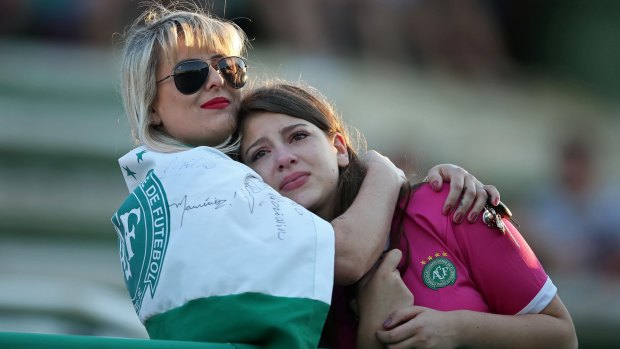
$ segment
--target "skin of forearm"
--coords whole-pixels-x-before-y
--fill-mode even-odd
[[[356,349],[382,349],[386,347],[378,341],[375,335],[377,328],[381,328],[381,325],[377,326],[378,325],[372,325],[366,326],[361,323],[358,329],[356,343]]]
[[[335,218],[331,223],[335,232],[335,283],[342,285],[350,285],[358,281],[368,271],[381,255],[384,249],[389,233],[392,218],[400,188],[398,178],[391,173],[380,169],[375,169],[371,167],[368,170],[361,188],[354,202],[345,213]]]
[[[458,330],[459,346],[477,348],[567,348],[577,348],[577,340],[571,318],[559,318],[545,314],[528,314],[512,316],[483,313],[468,311],[455,311],[454,315]]]

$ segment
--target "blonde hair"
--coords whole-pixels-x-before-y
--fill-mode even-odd
[[[175,61],[180,40],[187,46],[233,56],[244,56],[245,50],[248,40],[243,30],[233,23],[213,16],[197,5],[188,3],[177,4],[170,8],[158,3],[154,2],[148,5],[146,10],[136,19],[126,32],[121,59],[121,92],[126,115],[135,141],[152,149],[163,152],[173,152],[187,149],[189,146],[172,137],[162,130],[151,125],[151,106],[156,96],[156,68],[163,59]],[[230,138],[222,144],[215,147],[225,153],[235,147],[228,146]]]

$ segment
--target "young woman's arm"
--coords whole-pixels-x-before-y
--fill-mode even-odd
[[[390,317],[391,323],[386,326],[390,330],[377,332],[377,337],[383,345],[388,345],[392,348],[453,348],[460,347],[483,348],[577,348],[577,339],[571,317],[557,294],[550,304],[540,313],[536,314],[510,315],[501,315],[462,310],[443,312],[423,307],[413,306],[399,310]]]
[[[383,329],[384,321],[399,310],[408,308],[414,304],[414,297],[411,292],[403,282],[397,267],[402,258],[402,251],[395,249],[385,254],[376,269],[372,270],[359,282],[358,289],[364,291],[359,293],[359,298],[355,300],[358,313],[364,315],[360,318],[358,328],[356,332],[356,337],[357,349],[381,349],[385,347],[376,337],[377,330]]]
[[[393,349],[414,348],[455,348],[460,347],[483,348],[577,348],[577,339],[573,323],[568,311],[557,295],[541,313],[517,315],[502,315],[463,310],[443,312],[424,307],[412,305],[411,298],[403,289],[404,285],[398,274],[393,271],[401,256],[391,251],[364,286],[364,290],[359,299],[359,309],[361,316],[357,333],[357,349],[379,349],[389,345]],[[398,309],[386,319],[385,314],[393,309]]]
[[[467,264],[468,277],[461,273],[460,277],[470,278],[476,289],[494,314],[460,310],[442,312],[419,306],[409,306],[397,311],[390,317],[383,319],[385,328],[378,331],[373,339],[373,329],[365,329],[365,342],[359,342],[358,347],[363,348],[378,338],[383,345],[389,344],[390,348],[429,347],[449,348],[461,346],[481,348],[492,347],[519,347],[534,348],[538,347],[573,348],[577,343],[574,326],[567,310],[556,294],[555,288],[519,231],[506,219],[502,219],[503,229],[491,226],[479,218],[476,224],[455,225],[434,213],[443,203],[443,198],[430,192],[429,186],[421,186],[416,192],[417,200],[411,202],[406,211],[407,216],[406,223],[416,229],[404,227],[412,246],[435,240],[421,238],[425,236],[450,240],[453,245],[449,255],[459,254],[458,261]],[[360,322],[359,333],[367,323],[366,317],[373,317],[374,305],[368,306],[361,301],[373,303],[382,300],[386,291],[372,286],[376,278],[380,278],[384,269],[379,268],[359,296]],[[469,302],[466,293],[451,293],[452,300],[458,300],[462,294],[461,306],[465,307]],[[422,305],[438,303],[429,297],[441,297],[441,290],[434,290]],[[410,264],[415,275],[419,275],[420,267],[416,264]],[[381,319],[371,319],[371,326],[377,326]],[[514,314],[521,311],[531,312],[523,315],[498,315],[503,314]],[[420,289],[419,300],[424,290]],[[368,291],[375,294],[363,295]]]

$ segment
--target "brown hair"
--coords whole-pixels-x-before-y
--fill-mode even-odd
[[[239,136],[242,136],[246,121],[256,113],[266,112],[284,114],[310,122],[328,135],[332,135],[337,132],[343,136],[347,145],[349,165],[340,169],[337,191],[338,202],[333,217],[338,216],[346,211],[353,203],[360,189],[367,171],[359,159],[356,145],[361,144],[365,147],[362,135],[355,129],[355,139],[350,136],[351,128],[344,123],[333,107],[323,95],[312,87],[279,82],[272,82],[251,92],[242,99],[239,113],[238,128]],[[401,190],[399,201],[395,214],[398,220],[397,227],[390,232],[390,245],[393,249],[398,246],[401,238],[407,238],[402,232],[403,228],[402,223],[411,192],[411,185],[407,182]],[[403,252],[406,262],[399,268],[401,272],[409,265],[409,250]]]
[[[366,170],[359,160],[357,150],[349,133],[349,129],[325,97],[316,90],[308,86],[271,82],[250,92],[241,102],[238,125],[240,136],[242,136],[246,120],[256,113],[267,112],[282,114],[305,120],[316,126],[328,135],[339,133],[345,138],[349,160],[349,165],[340,169],[337,195],[339,199],[333,216],[337,216],[343,213],[353,202],[358,193],[364,178]],[[356,131],[357,138],[361,137]]]

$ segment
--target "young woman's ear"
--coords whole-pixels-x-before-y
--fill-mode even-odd
[[[337,156],[337,163],[339,167],[345,167],[349,165],[349,156],[347,148],[346,140],[340,133],[336,132],[333,138],[333,144],[336,150]]]

